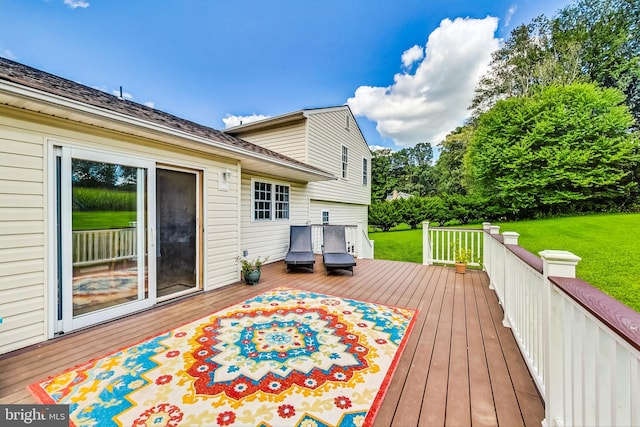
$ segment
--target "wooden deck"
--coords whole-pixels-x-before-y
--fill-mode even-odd
[[[485,273],[473,270],[464,275],[455,274],[454,269],[382,260],[359,260],[354,275],[338,273],[326,276],[319,258],[313,274],[303,270],[287,273],[282,261],[264,266],[260,283],[252,287],[241,283],[186,298],[100,326],[73,333],[37,346],[0,356],[0,403],[36,403],[25,388],[31,383],[93,358],[101,356],[177,325],[196,319],[274,287],[284,286],[310,290],[345,297],[417,309],[419,315],[375,422],[376,426],[495,426],[539,426],[544,416],[544,407],[509,329],[502,327],[502,311],[493,292],[488,289],[488,279]]]

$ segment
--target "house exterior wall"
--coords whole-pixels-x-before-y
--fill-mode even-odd
[[[306,186],[307,196],[310,200],[347,204],[339,210],[332,204],[341,221],[333,223],[352,224],[362,221],[365,227],[368,223],[367,208],[371,200],[371,153],[348,106],[305,111],[304,117],[292,123],[254,130],[238,130],[231,132],[250,142],[279,152],[331,173],[338,178],[334,180],[311,182]],[[347,178],[342,178],[342,146],[348,147],[348,163]],[[363,159],[367,160],[367,182],[363,185]],[[313,223],[319,223],[316,213],[310,214],[307,220]]]
[[[368,207],[365,205],[351,204],[330,202],[319,200],[310,200],[310,222],[313,224],[322,224],[322,211],[329,211],[329,224],[341,224],[356,225],[361,222],[365,226],[367,225],[368,217]]]
[[[305,123],[303,119],[297,122],[264,130],[248,132],[240,134],[240,137],[245,140],[277,152],[302,162],[308,163],[308,153],[305,141]]]
[[[98,129],[31,113],[26,113],[7,107],[0,107],[0,315],[3,319],[0,329],[0,354],[46,340],[50,315],[47,308],[49,297],[49,255],[54,237],[49,235],[48,229],[55,226],[49,217],[49,195],[47,178],[51,162],[48,155],[50,141],[86,149],[154,160],[160,163],[202,170],[204,182],[204,223],[205,231],[203,284],[206,290],[236,282],[239,278],[239,270],[236,259],[240,245],[240,235],[238,227],[240,202],[239,169],[237,161],[159,144],[152,141]],[[228,169],[233,171],[227,191],[219,190],[218,181],[219,173]]]
[[[248,251],[247,259],[251,259],[269,257],[268,262],[278,261],[285,258],[289,245],[289,229],[291,225],[301,225],[308,224],[309,212],[309,201],[305,184],[287,182],[280,179],[254,174],[242,173],[241,222],[241,242],[240,254],[244,250]],[[253,204],[253,183],[257,181],[290,186],[290,205],[289,220],[253,220]]]
[[[345,109],[330,109],[325,112],[311,113],[308,118],[307,125],[309,157],[308,163],[334,174],[339,179],[330,181],[314,182],[309,184],[309,195],[310,199],[354,204],[369,205],[371,189],[371,153],[357,126],[354,119],[349,110]],[[346,146],[348,150],[348,162],[347,179],[342,178],[342,146]],[[362,168],[363,158],[367,159],[367,183],[363,186],[363,173]],[[347,116],[351,122],[347,129],[346,125]]]
[[[46,273],[45,250],[46,223],[45,218],[45,151],[42,136],[35,132],[21,129],[3,118],[0,122],[0,315],[3,319],[0,329],[0,354],[44,340],[45,326],[44,322],[46,301],[45,277]]]

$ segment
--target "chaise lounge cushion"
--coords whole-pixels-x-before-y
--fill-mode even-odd
[[[323,257],[325,265],[329,266],[329,267],[338,269],[341,268],[348,268],[356,265],[356,263],[353,256],[347,253],[324,253]]]
[[[323,227],[323,262],[325,266],[326,273],[332,270],[338,269],[349,270],[353,275],[353,267],[357,264],[353,256],[347,252],[346,245],[345,227],[338,225],[328,225]]]
[[[291,266],[305,266],[313,268],[315,261],[315,256],[312,249],[311,230],[311,226],[290,226],[290,241],[289,250],[285,257],[285,262],[287,269]]]

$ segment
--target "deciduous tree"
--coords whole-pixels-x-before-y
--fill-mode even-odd
[[[632,174],[639,161],[637,135],[629,131],[635,121],[624,103],[625,95],[619,90],[611,88],[602,89],[593,84],[574,84],[566,86],[549,86],[530,97],[521,96],[498,101],[492,109],[480,117],[465,159],[467,169],[475,192],[491,198],[515,217],[527,217],[535,215],[598,210],[624,205],[635,197],[638,185]]]

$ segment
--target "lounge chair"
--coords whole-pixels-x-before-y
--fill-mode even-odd
[[[304,226],[290,226],[290,239],[289,250],[285,258],[285,262],[288,272],[291,267],[309,267],[313,270],[315,261],[315,257],[312,246],[311,230],[311,226],[306,225]]]
[[[327,225],[323,227],[323,244],[322,248],[323,262],[325,266],[326,275],[333,270],[348,270],[354,275],[353,267],[357,265],[353,256],[347,252],[346,247],[345,227],[340,225]]]

